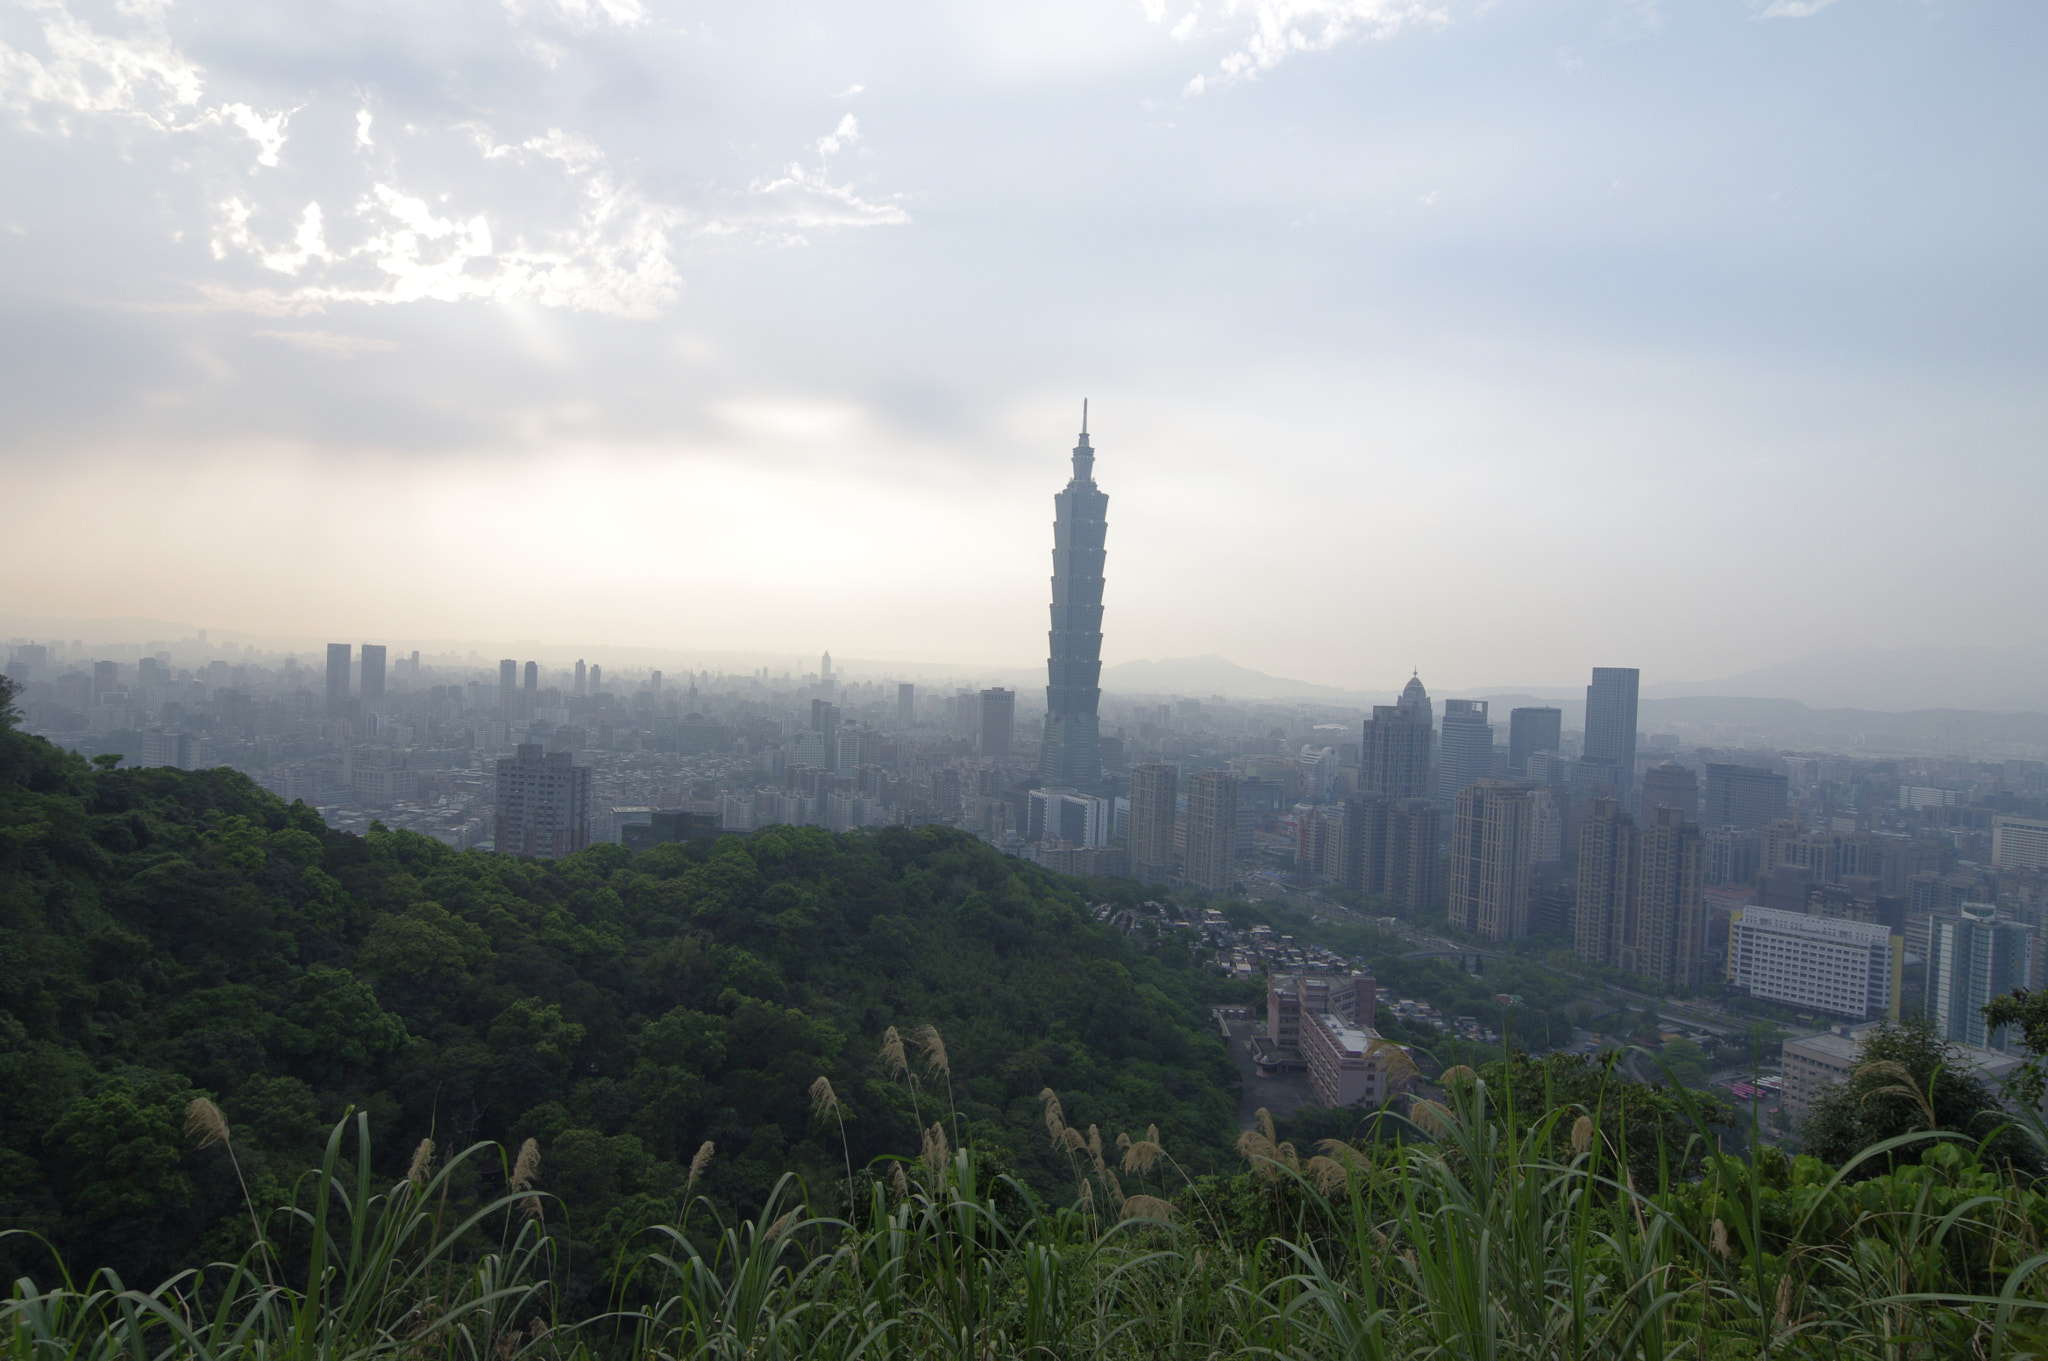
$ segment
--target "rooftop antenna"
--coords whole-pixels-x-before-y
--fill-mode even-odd
[[[1084,436],[1087,432],[1087,411],[1088,401],[1084,397],[1083,408],[1083,416],[1081,432]]]

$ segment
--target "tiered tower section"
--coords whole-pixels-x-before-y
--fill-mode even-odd
[[[1085,402],[1082,429],[1073,454],[1073,476],[1056,497],[1046,727],[1039,772],[1044,786],[1098,790],[1102,776],[1098,720],[1099,709],[1107,496],[1096,487],[1092,474],[1094,455],[1087,432]]]

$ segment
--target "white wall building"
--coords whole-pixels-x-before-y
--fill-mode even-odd
[[[1992,842],[1992,863],[1995,868],[2007,870],[2048,870],[2048,820],[1996,814],[1993,819]]]
[[[1746,907],[1731,915],[1727,980],[1758,998],[1794,1007],[1809,1008],[1860,1020],[1882,1015],[1897,1019],[1904,943],[1881,924],[1818,917],[1766,908]]]

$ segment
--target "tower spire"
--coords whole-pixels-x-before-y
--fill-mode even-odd
[[[1084,437],[1087,433],[1087,417],[1088,399],[1084,398],[1083,405],[1083,416],[1081,424],[1081,433]]]

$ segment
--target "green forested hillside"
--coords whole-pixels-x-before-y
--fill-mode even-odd
[[[1156,1123],[1186,1162],[1222,1162],[1234,1135],[1233,1071],[1202,1007],[1215,986],[1168,947],[1151,956],[1091,921],[1075,884],[938,827],[844,836],[788,827],[634,855],[608,845],[548,864],[460,852],[412,834],[339,835],[231,771],[102,770],[17,732],[0,730],[0,1226],[44,1233],[68,1261],[147,1280],[247,1241],[231,1165],[190,1151],[180,1127],[190,1099],[207,1094],[225,1111],[256,1204],[279,1204],[345,1108],[366,1110],[394,1175],[423,1136],[445,1147],[537,1137],[566,1222],[550,1229],[603,1254],[645,1224],[672,1216],[691,1156],[708,1139],[718,1150],[697,1190],[728,1206],[751,1207],[788,1170],[825,1189],[844,1174],[837,1124],[816,1122],[806,1089],[822,1073],[838,1091],[855,1169],[877,1153],[917,1153],[920,1130],[957,1105],[959,1137],[1042,1185],[1072,1182],[1068,1162],[1035,1136],[1040,1089],[1058,1088],[1072,1122],[1121,1129]],[[951,1077],[919,1063],[923,1111],[875,1058],[882,1031],[931,1024],[942,1033]],[[0,1239],[0,1269],[11,1279],[38,1250],[19,1237]]]

